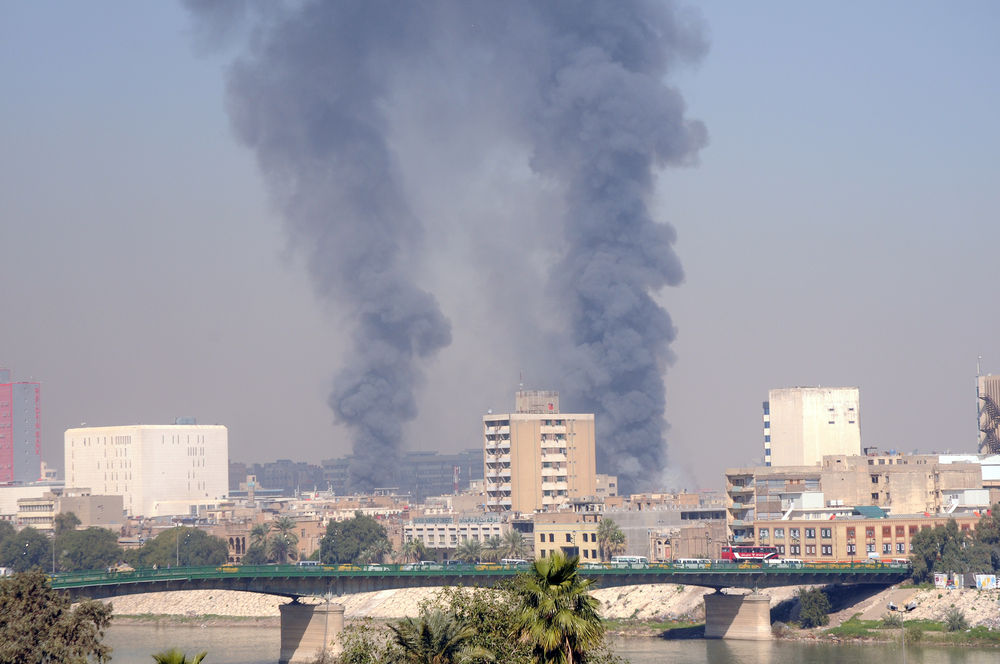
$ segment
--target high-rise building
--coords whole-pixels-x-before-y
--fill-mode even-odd
[[[77,428],[65,431],[65,469],[67,486],[90,488],[94,494],[123,495],[125,511],[131,516],[151,517],[195,514],[212,507],[227,497],[228,475],[228,431],[224,425],[175,424],[171,425],[141,425]]]
[[[594,496],[596,492],[596,463],[594,415],[560,413],[558,392],[523,390],[516,394],[515,412],[504,414],[488,414],[483,417],[484,437],[484,472],[487,510],[527,513],[556,508],[574,499]]]
[[[0,483],[22,483],[38,481],[41,475],[40,384],[35,382],[11,382],[9,369],[0,369]]]
[[[979,375],[977,379],[977,388],[979,423],[979,452],[983,454],[1000,454],[1000,376],[992,375]]]
[[[855,456],[861,454],[859,387],[796,387],[770,390],[767,400],[763,404],[764,444],[764,466],[819,465],[824,455],[840,455]]]

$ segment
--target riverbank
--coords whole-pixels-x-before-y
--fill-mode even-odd
[[[947,590],[894,586],[881,590],[841,588],[830,594],[834,607],[827,629],[836,628],[849,621],[879,621],[889,610],[890,603],[905,610],[894,613],[907,621],[945,622],[949,611],[957,610],[963,613],[971,628],[1000,629],[1000,590]],[[244,592],[197,590],[193,591],[153,593],[115,598],[112,602],[116,622],[120,624],[187,623],[208,626],[235,624],[277,624],[280,616],[278,606],[287,602],[286,598]],[[657,636],[676,629],[691,630],[704,621],[704,595],[714,591],[705,588],[670,584],[598,589],[593,593],[601,603],[601,611],[613,633],[638,636]],[[346,596],[337,599],[345,608],[345,619],[353,620],[369,617],[388,620],[417,615],[421,605],[434,599],[438,592],[436,587],[379,591]],[[773,621],[788,622],[796,620],[796,587],[767,589],[771,602]],[[847,632],[827,636],[825,630],[794,630],[787,638],[849,638]],[[866,627],[867,634],[859,638],[882,638],[882,633]],[[303,602],[321,603],[323,600],[304,598]],[[914,608],[905,612],[907,604]]]

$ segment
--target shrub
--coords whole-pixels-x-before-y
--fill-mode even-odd
[[[784,622],[779,621],[772,624],[771,630],[774,637],[779,638],[783,638],[789,635],[792,629]]]
[[[921,626],[917,625],[907,625],[905,631],[905,639],[907,643],[917,643],[921,641],[923,637],[923,630]]]
[[[949,609],[945,615],[945,623],[948,631],[950,632],[961,631],[967,629],[969,625],[963,612],[954,606]]]
[[[831,605],[827,596],[820,588],[801,589],[798,594],[800,605],[800,613],[799,618],[802,626],[808,628],[826,625],[829,621],[829,613]]]
[[[901,628],[903,625],[903,620],[900,615],[892,613],[886,613],[881,618],[883,628]]]

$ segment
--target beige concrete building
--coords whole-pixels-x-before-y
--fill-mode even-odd
[[[537,514],[534,518],[534,554],[536,559],[550,557],[557,550],[568,556],[578,555],[581,562],[600,562],[600,550],[597,535],[601,514],[596,512],[554,512]]]
[[[855,387],[827,388],[816,387],[798,387],[769,390],[768,401],[763,403],[764,447],[764,466],[789,466],[818,465],[825,455],[861,455],[861,449],[859,388]]]
[[[86,486],[96,493],[122,496],[127,515],[148,517],[195,514],[210,509],[226,498],[228,487],[228,432],[224,425],[175,424],[171,425],[142,425],[77,428],[65,431],[65,469],[67,486]]]
[[[960,507],[977,508],[970,500],[988,504],[988,491],[983,491],[982,466],[977,462],[955,460],[935,455],[871,454],[864,456],[826,456],[821,466],[789,466],[727,469],[726,483],[729,499],[727,520],[731,542],[742,543],[753,541],[755,522],[794,518],[829,519],[851,514],[855,506],[876,506],[894,514],[930,513],[935,514],[953,512]]]
[[[17,500],[17,508],[16,523],[18,527],[31,527],[42,532],[51,533],[54,529],[55,517],[60,514],[73,513],[80,521],[79,528],[102,527],[116,532],[120,531],[125,521],[122,496],[113,495],[92,495],[88,489],[67,489],[60,493],[48,492],[39,497],[23,498]]]
[[[483,417],[485,505],[487,511],[509,511],[527,513],[558,508],[573,499],[595,496],[597,489],[594,414],[561,414],[557,392],[541,391],[518,391],[515,412],[506,414],[488,414]]]
[[[810,519],[795,519],[780,521],[757,521],[755,544],[776,546],[779,556],[809,560],[847,561],[874,558],[907,558],[912,551],[910,542],[913,535],[920,531],[946,525],[949,520],[954,519],[962,531],[973,531],[981,518],[975,514],[951,516],[939,515],[928,517],[916,515],[887,516],[883,518],[852,517],[821,521]]]
[[[488,539],[503,537],[510,528],[509,524],[504,523],[499,515],[468,515],[432,516],[415,517],[403,526],[403,543],[419,539],[428,550],[453,550],[466,541],[477,541],[484,545]]]

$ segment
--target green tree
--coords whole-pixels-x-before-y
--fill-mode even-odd
[[[425,546],[421,539],[411,539],[404,543],[400,552],[404,562],[414,562],[427,559],[429,555]]]
[[[501,552],[501,558],[518,559],[526,559],[531,556],[531,552],[523,534],[518,531],[511,529],[505,533],[502,539]]]
[[[455,558],[460,561],[467,563],[474,563],[478,562],[482,559],[484,552],[482,544],[478,539],[464,539],[455,550]]]
[[[265,523],[255,524],[251,530],[251,546],[258,545],[262,547],[266,546],[266,542],[270,533],[271,525],[270,521]]]
[[[265,549],[265,545],[259,543],[255,543],[250,545],[241,560],[241,564],[250,565],[262,565],[268,562],[267,554]]]
[[[516,623],[520,601],[515,589],[522,581],[508,578],[495,588],[446,587],[440,590],[434,601],[436,607],[453,613],[461,623],[477,626],[476,633],[470,640],[470,644],[493,654],[497,662],[508,664],[529,664],[531,655],[531,648],[527,641],[511,637]]]
[[[52,546],[50,540],[38,531],[31,527],[26,527],[19,532],[4,539],[0,549],[0,566],[11,568],[14,572],[23,572],[36,567],[46,569],[46,563],[51,560]]]
[[[65,532],[74,530],[81,525],[80,519],[72,512],[64,512],[56,515],[54,519],[54,534],[58,536]]]
[[[600,554],[602,560],[606,560],[625,551],[626,545],[626,539],[624,534],[618,525],[611,519],[603,517],[598,525],[597,535]]]
[[[587,651],[603,643],[604,629],[597,610],[598,601],[587,592],[593,583],[593,579],[582,579],[578,574],[578,556],[566,557],[557,551],[550,557],[537,560],[519,588],[520,604],[515,625],[516,631],[532,648],[532,661],[539,663],[571,664],[584,661]]]
[[[203,652],[189,659],[186,654],[178,649],[174,648],[163,652],[152,655],[153,660],[158,664],[200,664],[207,654],[207,652]]]
[[[396,647],[387,636],[387,631],[376,626],[371,618],[366,618],[361,621],[348,624],[341,633],[340,640],[343,649],[338,660],[340,664],[381,664],[399,661],[400,655]]]
[[[911,537],[911,560],[913,567],[913,578],[917,583],[929,581],[935,572],[956,572],[993,570],[993,562],[990,544],[983,540],[972,536],[969,532],[960,530],[955,520],[951,519],[943,526],[939,525],[932,529],[923,529]]]
[[[0,580],[0,664],[45,664],[57,662],[61,664],[87,664],[92,661],[102,663],[109,661],[111,648],[102,643],[105,631],[110,623],[112,612],[111,607],[100,602],[85,600],[72,609],[70,601],[64,594],[53,590],[44,574],[38,569]]]
[[[196,528],[184,527],[175,527],[163,531],[139,549],[133,549],[126,552],[126,561],[136,567],[169,567],[179,563],[180,566],[203,566],[224,564],[228,557],[228,546],[225,540],[212,536],[205,532]]]
[[[118,544],[116,534],[106,528],[93,527],[83,530],[65,530],[55,537],[55,549],[59,552],[58,567],[60,571],[69,571],[105,569],[124,559],[124,551]]]
[[[392,546],[388,539],[383,540],[379,540],[359,554],[358,562],[365,564],[376,563],[382,563],[393,556]]]
[[[808,628],[826,625],[829,621],[829,613],[831,606],[827,595],[819,588],[808,589],[802,587],[798,593],[800,608],[799,619],[802,626]]]
[[[456,615],[440,610],[424,611],[418,618],[406,618],[389,626],[393,633],[395,642],[402,654],[401,661],[407,664],[458,664],[462,662],[494,662],[492,653],[482,648],[473,645],[472,640],[476,632],[476,626],[463,622]]]
[[[267,553],[271,562],[285,563],[297,558],[297,551],[298,537],[295,533],[296,523],[292,518],[285,516],[275,519],[272,523],[272,533],[267,543]]]
[[[362,551],[373,547],[382,540],[389,541],[384,527],[374,519],[357,511],[354,518],[339,522],[335,521],[329,522],[325,534],[320,543],[320,561],[324,563],[353,563],[357,561]]]
[[[503,539],[499,536],[490,536],[482,544],[481,560],[488,562],[498,562],[502,559]]]

